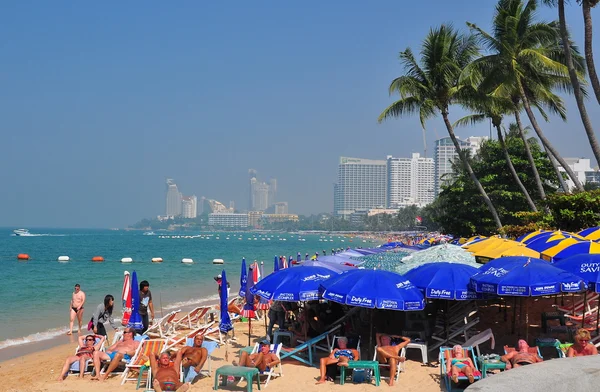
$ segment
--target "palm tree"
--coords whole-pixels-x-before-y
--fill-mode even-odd
[[[566,23],[565,8],[565,0],[543,0],[544,3],[549,4],[557,3],[559,16],[560,34],[566,62],[568,69],[570,80],[573,87],[573,91],[581,119],[591,147],[597,162],[600,162],[600,145],[597,140],[584,102],[584,95],[579,80],[581,76],[577,74],[571,54],[571,46],[569,34]],[[595,71],[591,46],[591,15],[589,15],[589,25],[590,41],[587,40],[588,28],[586,20],[586,58],[588,66],[588,72],[593,85],[595,77],[595,82],[598,83],[598,79]],[[590,0],[580,0],[583,2],[584,16],[585,18],[586,8],[589,14]],[[600,84],[596,93],[598,101],[600,102]],[[588,43],[590,47],[588,53]],[[597,86],[594,86],[595,91]]]
[[[464,100],[459,80],[462,71],[479,53],[474,37],[470,35],[462,35],[451,26],[441,24],[439,28],[431,29],[422,44],[420,65],[416,60],[410,48],[400,53],[400,58],[406,71],[404,75],[393,80],[389,88],[390,95],[396,93],[400,94],[400,99],[393,103],[380,114],[378,121],[381,122],[392,117],[400,117],[418,112],[423,129],[427,119],[434,116],[437,112],[441,113],[447,130],[462,163],[486,204],[499,230],[503,228],[498,214],[491,200],[473,171],[457,139],[449,118],[449,107],[454,104],[461,104]]]
[[[568,74],[567,67],[560,61],[563,56],[562,50],[558,50],[559,35],[555,23],[534,23],[533,19],[537,5],[537,0],[529,0],[524,7],[522,0],[499,0],[493,22],[493,35],[486,32],[473,23],[467,23],[470,28],[476,31],[478,37],[492,53],[475,60],[469,68],[480,68],[484,76],[480,86],[483,91],[506,96],[516,92],[538,137],[547,150],[554,156],[570,177],[579,191],[584,189],[573,171],[543,133],[532,110],[532,97],[544,97],[552,93],[546,89],[548,85],[539,81],[551,82],[550,85],[568,89],[562,81]]]
[[[514,167],[503,137],[502,126],[503,115],[507,113],[511,113],[513,108],[511,102],[506,99],[500,99],[479,93],[474,91],[472,98],[467,104],[468,107],[477,113],[468,115],[456,121],[453,126],[475,124],[490,119],[494,127],[497,131],[498,140],[502,148],[507,165],[511,174],[524,196],[528,204],[532,211],[537,212],[537,208],[529,193],[523,184]]]

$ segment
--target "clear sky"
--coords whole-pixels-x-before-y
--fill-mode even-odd
[[[422,133],[416,117],[376,124],[377,115],[392,101],[386,91],[391,80],[402,73],[397,53],[409,46],[416,50],[431,27],[448,21],[463,29],[467,20],[488,28],[496,1],[487,0],[375,1],[334,0],[322,1],[197,1],[92,2],[23,0],[4,3],[0,15],[0,181],[0,226],[47,227],[122,227],[143,218],[165,213],[165,178],[174,178],[182,192],[247,206],[247,169],[256,168],[260,179],[278,178],[279,200],[288,202],[292,213],[331,212],[339,156],[384,159],[386,155],[403,156],[423,151]],[[568,98],[569,123],[554,119],[543,128],[564,156],[592,157],[573,99]],[[573,6],[566,11],[576,40],[583,48],[583,26],[580,8]],[[428,122],[429,155],[435,138],[447,134],[440,119]],[[456,130],[461,137],[489,134],[487,124],[477,128]],[[588,110],[596,127],[600,126],[600,106],[588,99]],[[556,10],[541,8],[540,17],[554,20]],[[600,48],[595,40],[596,63],[600,63]],[[454,109],[451,113],[453,120],[463,114]],[[593,15],[600,23],[600,12],[594,9]]]

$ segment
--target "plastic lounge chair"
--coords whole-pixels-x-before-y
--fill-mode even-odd
[[[214,322],[210,322],[209,324],[199,327],[190,332],[183,336],[167,338],[167,344],[164,350],[173,350],[177,351],[178,350],[185,345],[188,339],[192,339],[198,335],[203,335],[204,337],[211,328]]]
[[[292,349],[286,351],[282,351],[281,359],[292,358],[297,360],[302,363],[312,366],[314,366],[313,359],[313,350],[315,350],[318,343],[322,342],[322,341],[330,338],[328,337],[340,328],[341,328],[341,324],[335,326],[327,331],[299,345]],[[307,357],[303,357],[299,355],[299,354],[307,349]]]
[[[79,361],[75,361],[77,362],[72,363],[67,373],[67,376],[72,375],[78,375],[80,371]],[[84,374],[91,374],[93,371],[93,359],[91,358],[86,361],[84,365],[85,369]],[[106,341],[100,346],[100,351],[104,351],[105,347]],[[98,344],[101,338],[96,337],[95,340],[94,345]],[[75,353],[76,355],[79,348],[79,344],[75,349]],[[90,371],[90,367],[92,368]]]
[[[583,300],[583,298],[575,303],[574,306],[556,306],[557,309],[564,313],[569,314],[573,316],[582,316],[584,308],[588,314],[592,309],[591,303],[599,299],[600,298],[600,294],[594,292],[592,293],[588,293],[585,303]]]
[[[197,373],[191,367],[186,371],[193,371],[193,373],[190,377],[190,380],[195,378],[199,374],[206,372],[208,377],[212,376],[212,358],[211,356],[215,349],[217,349],[220,345],[216,342],[210,341],[203,341],[202,347],[207,349],[208,354],[205,366],[207,365],[209,369],[201,369],[199,373]],[[186,346],[192,347],[194,343],[194,339],[189,337],[186,341]],[[183,365],[180,372],[181,377],[181,381],[184,382],[184,378],[188,377],[184,373]]]
[[[163,317],[157,322],[148,328],[144,334],[152,338],[167,338],[168,336],[172,336],[175,332],[173,322],[177,314],[181,310],[177,310],[169,313]]]
[[[360,335],[357,340],[354,345],[352,339],[349,339],[346,337],[348,340],[348,348],[355,349],[359,352],[359,358],[361,354],[360,345]],[[331,341],[331,344],[329,348],[329,352],[333,351],[334,348],[338,348],[337,342],[339,338],[345,337],[343,336],[342,336],[334,335]]]
[[[179,328],[182,329],[192,329],[202,326],[201,321],[203,321],[206,315],[211,308],[209,307],[196,307],[184,316],[178,319],[173,319],[173,328],[175,329]]]
[[[439,336],[433,335],[432,340],[438,341],[429,346],[428,351],[432,351],[444,345],[453,344],[462,344],[460,343],[469,340],[469,333],[472,328],[479,323],[479,318],[477,317],[465,323],[466,322],[462,320],[460,320],[455,324],[448,328],[448,339],[445,335]],[[458,337],[463,336],[464,334],[464,340],[461,341]]]
[[[400,372],[404,372],[406,371],[405,366],[405,362],[402,362],[398,361],[397,366],[396,372],[394,376],[396,378],[393,380],[397,381],[399,380]],[[400,352],[399,356],[402,357],[406,358],[406,347],[403,347]],[[373,361],[378,361],[377,354],[377,348],[378,348],[377,344],[374,348],[374,352]],[[381,368],[385,368],[389,370],[390,366],[389,364],[385,363],[379,363],[379,367]],[[381,376],[379,377],[382,379],[389,379],[389,377]]]
[[[453,382],[451,378],[451,371],[452,347],[440,347],[440,352],[439,357],[441,377],[444,381],[447,392],[451,392],[455,390],[463,390],[461,389],[453,388]],[[481,380],[482,375],[478,367],[477,359],[475,355],[472,347],[463,347],[463,354],[465,358],[470,358],[473,363],[474,367],[473,375],[475,380]],[[460,372],[458,378],[459,382],[464,380],[468,380],[468,377],[462,372]]]
[[[270,352],[274,354],[279,358],[280,362],[278,365],[268,371],[261,372],[260,371],[258,375],[267,376],[264,385],[265,389],[266,388],[272,376],[279,377],[283,377],[283,370],[281,360],[280,351],[281,353],[282,344],[280,343],[276,345],[272,344],[270,346]],[[251,353],[252,354],[258,353],[260,345],[256,343]]]
[[[490,348],[493,350],[495,347],[495,340],[493,332],[491,328],[489,328],[474,336],[473,336],[464,343],[464,346],[468,346],[473,347],[476,351],[478,358],[481,354],[479,349],[479,345],[489,340],[491,340]]]
[[[143,341],[142,341],[135,354],[127,364],[122,377],[121,385],[125,384],[128,381],[137,381],[138,377],[128,377],[133,370],[139,372],[142,366],[147,363],[151,355],[155,355],[161,353],[164,349],[166,342],[164,339],[148,339]]]
[[[123,331],[117,331],[114,337],[111,345],[115,344],[117,341],[122,339],[123,335]],[[140,342],[149,339],[147,335],[135,335],[133,339]],[[103,373],[109,365],[111,361],[107,360],[102,362],[101,369],[101,373]],[[127,364],[131,361],[123,358],[121,362],[123,370]],[[116,369],[111,374],[122,374],[123,372]],[[142,345],[141,342],[134,354],[134,356],[136,355],[138,350],[141,348]]]

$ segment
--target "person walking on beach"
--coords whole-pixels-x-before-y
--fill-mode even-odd
[[[111,295],[105,295],[104,302],[98,305],[92,317],[91,322],[93,330],[95,334],[103,336],[107,336],[106,330],[103,323],[109,322],[113,329],[117,330],[118,327],[115,322],[112,315],[114,302],[114,297]]]
[[[74,291],[72,294],[72,297],[70,305],[70,320],[69,329],[66,335],[71,335],[75,318],[77,317],[78,321],[79,329],[79,333],[81,333],[83,315],[84,309],[84,305],[86,298],[85,294],[80,288],[80,284],[75,284]]]
[[[140,298],[139,313],[142,316],[143,330],[141,331],[142,335],[149,327],[149,323],[148,310],[150,310],[151,319],[154,321],[155,314],[152,300],[152,296],[151,292],[149,288],[149,282],[145,280],[140,283],[139,298]]]

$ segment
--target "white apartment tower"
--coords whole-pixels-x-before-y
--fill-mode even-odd
[[[413,153],[411,158],[395,158],[391,156],[387,156],[387,208],[400,208],[410,205],[424,206],[431,203],[434,198],[434,162],[432,158],[421,157],[419,153]]]
[[[460,158],[450,137],[445,137],[435,141],[434,152],[434,184],[435,196],[440,194],[442,185],[448,184],[451,180],[451,176],[453,172],[452,167],[452,162]],[[476,155],[483,142],[489,139],[488,137],[476,137],[472,136],[463,141],[457,136],[458,142],[461,148],[461,149],[470,151],[471,156]]]
[[[254,169],[249,169],[249,196],[248,211],[264,211],[274,205],[277,191],[277,179],[270,179],[268,183],[259,181],[257,177],[257,171]]]
[[[334,214],[345,218],[350,216],[355,210],[359,210],[384,207],[386,204],[386,180],[387,162],[384,160],[374,160],[344,157],[340,157],[337,182],[334,187]]]
[[[193,219],[197,217],[197,198],[194,194],[193,196],[186,196],[182,198],[182,217],[185,218],[189,218]]]
[[[181,215],[182,211],[182,195],[179,191],[177,186],[173,179],[167,179],[166,182],[167,191],[166,192],[166,216],[171,217],[175,217]]]

